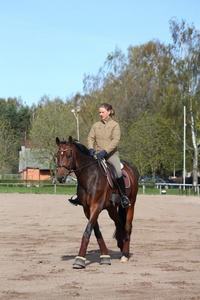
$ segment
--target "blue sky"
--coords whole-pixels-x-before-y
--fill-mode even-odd
[[[78,92],[82,93],[84,74],[96,74],[105,61],[108,54],[114,51],[117,45],[126,55],[128,47],[143,44],[153,39],[157,39],[166,44],[172,43],[169,27],[169,20],[175,16],[180,22],[183,18],[189,24],[194,23],[195,28],[200,30],[200,0],[194,0],[103,0],[99,1],[95,0],[0,0],[0,98],[21,97],[23,103],[28,105],[37,104],[43,95],[49,96],[52,100],[57,96],[64,100],[68,97],[70,98]]]

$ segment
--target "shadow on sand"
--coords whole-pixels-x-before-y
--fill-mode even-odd
[[[87,252],[86,259],[86,266],[87,266],[94,263],[99,263],[100,261],[100,254],[101,256],[100,250],[91,250]],[[122,255],[119,251],[115,251],[109,250],[108,253],[109,254],[111,258],[111,263],[112,261],[113,260],[120,260]],[[70,260],[74,261],[77,255],[65,255],[61,257],[62,262],[63,261],[70,261]],[[133,254],[134,253],[130,253],[130,258]]]

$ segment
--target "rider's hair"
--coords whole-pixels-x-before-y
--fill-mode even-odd
[[[113,107],[111,107],[113,106],[107,103],[102,103],[99,107],[99,108],[103,108],[107,110],[108,111],[110,111],[110,117],[113,118],[115,114],[115,111]]]

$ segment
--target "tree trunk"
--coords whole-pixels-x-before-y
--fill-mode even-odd
[[[193,164],[193,186],[195,187],[195,191],[198,185],[198,148],[196,138],[194,127],[194,120],[192,108],[192,98],[190,101],[190,109],[191,121],[190,128],[191,126],[192,141],[194,149]]]

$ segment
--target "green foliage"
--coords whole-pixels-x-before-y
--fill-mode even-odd
[[[188,122],[190,129],[191,142],[189,146],[190,152],[193,156],[192,158],[193,162],[193,183],[197,184],[198,180],[197,179],[198,167],[199,143],[200,133],[198,129],[199,110],[200,100],[199,94],[200,72],[200,32],[195,29],[194,25],[187,25],[183,19],[180,23],[175,19],[171,19],[170,24],[170,28],[174,44],[173,43],[172,51],[174,58],[174,67],[176,71],[176,84],[178,85],[181,95],[181,99],[182,105],[185,105],[187,110],[187,116]]]
[[[148,173],[149,167],[154,178],[157,172],[165,171],[168,175],[173,172],[174,162],[177,161],[180,154],[174,146],[175,144],[175,140],[169,129],[165,124],[164,120],[159,114],[155,115],[150,115],[149,113],[145,112],[134,124],[130,129],[129,134],[129,153],[131,153],[130,160],[134,161],[140,176]]]
[[[24,132],[28,131],[30,127],[30,118],[31,114],[30,109],[26,106],[25,108],[22,104],[21,101],[16,99],[17,98],[8,98],[6,102],[5,99],[0,99],[0,116],[7,120],[10,124],[11,128],[14,130],[15,134],[19,139],[23,136]]]
[[[57,146],[55,140],[57,136],[61,139],[67,140],[69,136],[73,134],[74,130],[73,124],[74,120],[69,106],[65,104],[62,100],[58,98],[53,101],[46,99],[40,103],[40,106],[37,111],[37,116],[34,121],[30,135],[31,139],[31,143],[39,150],[36,155],[37,160],[42,163],[48,162],[49,168],[53,171],[55,164],[55,155],[57,151]]]
[[[19,154],[18,151],[24,143],[25,135],[29,135],[28,134],[30,127],[30,109],[26,106],[25,108],[20,101],[15,98],[8,98],[7,101],[4,99],[0,99],[0,128],[1,132],[0,133],[1,137],[0,137],[2,145],[1,146],[1,154],[0,152],[1,160],[1,165],[0,172],[2,173],[7,172],[11,173],[11,172],[15,173],[18,172],[18,158]],[[7,147],[7,149],[4,148]]]
[[[33,184],[52,184],[52,180],[32,180],[28,179],[30,180],[20,179],[1,179],[0,182],[1,183],[15,184],[16,183],[22,184],[26,183]]]
[[[7,120],[3,120],[1,117],[0,122],[0,174],[4,174],[8,170],[12,170],[15,165],[17,160],[16,158],[17,148],[17,144],[15,138],[14,130],[12,129],[10,124]]]

